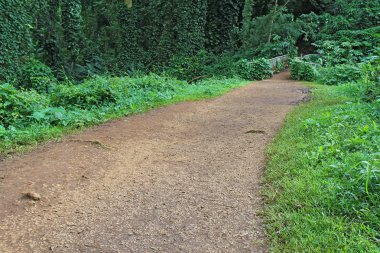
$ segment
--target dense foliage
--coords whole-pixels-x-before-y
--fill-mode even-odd
[[[316,70],[312,64],[301,60],[299,59],[293,59],[290,65],[291,77],[292,79],[297,80],[311,81],[315,80],[316,76]]]
[[[49,93],[38,93],[34,91],[20,91],[10,84],[4,84],[0,86],[0,153],[7,153],[17,148],[51,138],[60,136],[67,131],[89,125],[98,124],[110,119],[146,110],[159,105],[185,100],[212,97],[221,94],[245,83],[243,79],[210,79],[193,84],[171,78],[161,77],[153,74],[140,77],[96,77],[89,79],[78,85],[71,83],[60,84],[50,87]]]
[[[216,55],[212,53],[207,53],[206,51],[202,51],[197,54],[192,56],[188,56],[184,55],[173,57],[163,72],[167,74],[183,80],[187,80],[191,82],[197,81],[201,79],[212,77],[224,77],[228,78],[235,77],[239,77],[248,80],[260,80],[268,78],[272,76],[272,67],[267,60],[262,58],[252,59],[248,59],[238,55],[233,56],[229,54]]]
[[[298,108],[290,115],[283,130],[269,150],[270,160],[266,174],[267,185],[265,192],[267,202],[266,217],[268,233],[272,241],[272,252],[326,252],[379,252],[380,212],[379,206],[380,165],[379,160],[380,138],[380,105],[378,100],[371,103],[364,102],[362,98],[365,93],[365,88],[360,82],[355,84],[343,84],[339,86],[314,86],[312,102]]]
[[[261,58],[262,59],[255,59],[250,61],[245,59],[241,59],[240,61],[235,64],[236,72],[239,76],[245,79],[250,80],[260,80],[268,78],[272,76],[273,75],[270,63],[266,60]]]
[[[267,177],[274,191],[268,191],[269,213],[267,218],[268,230],[276,252],[320,252],[330,248],[332,252],[377,252],[379,247],[379,176],[379,151],[380,51],[380,1],[376,0],[174,0],[62,0],[36,1],[0,0],[0,152],[6,153],[21,146],[40,142],[68,131],[163,104],[189,99],[197,99],[217,95],[244,84],[244,80],[258,80],[271,77],[274,72],[284,70],[285,66],[281,61],[272,67],[268,59],[282,55],[290,56],[291,77],[296,80],[315,81],[326,86],[315,92],[315,101],[291,119],[277,143],[270,152],[272,158]]]
[[[160,71],[169,64],[174,57],[192,57],[202,51],[215,54],[231,55],[244,54],[245,59],[260,57],[269,58],[284,54],[295,56],[298,50],[302,52],[317,51],[329,59],[325,61],[335,60],[345,64],[351,61],[359,61],[373,52],[373,46],[379,39],[368,35],[375,33],[370,28],[380,25],[380,4],[377,0],[366,1],[352,0],[348,1],[312,0],[299,1],[289,0],[196,0],[188,1],[138,0],[134,1],[114,0],[109,1],[101,0],[94,1],[78,0],[27,1],[22,3],[14,0],[0,0],[0,33],[1,38],[0,51],[0,80],[17,83],[23,87],[23,65],[37,60],[52,69],[51,73],[59,80],[69,79],[79,81],[92,76],[106,73],[117,74],[130,74],[136,71]],[[25,83],[25,87],[35,87],[29,83]]]
[[[30,55],[32,49],[31,26],[31,18],[28,14],[27,10],[22,2],[18,1],[4,0],[0,0],[0,11],[1,9],[0,19],[0,80],[15,80],[20,73],[24,58]]]
[[[318,252],[328,249],[332,252],[379,252],[380,199],[378,194],[380,182],[380,165],[379,161],[380,135],[379,129],[380,119],[380,52],[378,16],[371,15],[371,11],[379,11],[379,3],[371,2],[348,1],[347,5],[359,13],[338,11],[346,16],[335,17],[325,14],[318,16],[314,14],[305,15],[301,18],[313,18],[320,21],[324,20],[335,21],[322,24],[323,29],[310,37],[316,41],[314,45],[318,54],[294,59],[291,64],[291,77],[296,80],[315,81],[324,85],[335,85],[328,87],[318,87],[313,96],[313,102],[300,108],[290,119],[282,134],[270,150],[272,158],[267,174],[267,181],[274,187],[266,192],[269,201],[267,218],[268,230],[272,238],[274,251],[283,252],[314,251]],[[359,20],[363,20],[374,25],[371,29]],[[347,8],[341,1],[337,1],[341,9]],[[279,189],[283,194],[277,196]],[[284,177],[285,167],[287,172]]]

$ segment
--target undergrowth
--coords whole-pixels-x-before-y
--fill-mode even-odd
[[[222,79],[212,78],[191,84],[171,78],[151,74],[146,76],[133,78],[129,77],[98,77],[92,78],[79,85],[68,83],[51,86],[47,93],[38,93],[32,90],[18,90],[9,84],[0,85],[0,154],[4,155],[27,150],[41,142],[59,138],[64,134],[89,126],[100,124],[106,121],[128,115],[143,112],[152,108],[177,102],[189,100],[196,100],[218,96],[238,87],[245,85],[248,82],[238,78]]]
[[[267,186],[265,190],[266,204],[265,216],[272,252],[379,252],[380,244],[380,158],[380,101],[369,103],[362,101],[366,88],[360,84],[347,84],[339,86],[328,86],[314,85],[313,99],[310,103],[299,106],[288,116],[285,126],[267,151],[270,158],[265,177]]]

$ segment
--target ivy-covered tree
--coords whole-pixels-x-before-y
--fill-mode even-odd
[[[238,43],[237,39],[238,29],[239,28],[245,1],[243,0],[209,0],[208,3],[206,30],[206,45],[207,49],[216,52],[220,52],[227,51],[234,47]]]
[[[118,60],[119,69],[124,71],[133,66],[134,65],[138,65],[144,61],[142,52],[140,44],[140,30],[138,29],[139,5],[137,4],[132,5],[130,1],[129,3],[125,3],[119,6],[118,17],[120,28],[120,38],[119,43],[117,46],[117,50],[118,56],[115,56]]]
[[[120,12],[120,24],[122,33],[121,48],[120,52],[125,63],[130,62],[126,65],[134,65],[143,63],[149,67],[166,63],[173,55],[180,54],[193,54],[204,48],[205,36],[204,30],[205,26],[207,10],[207,0],[193,0],[184,2],[179,0],[167,1],[142,0],[134,2],[131,9],[126,5]]]
[[[61,5],[62,9],[62,25],[67,59],[71,65],[81,61],[81,43],[83,38],[82,29],[82,5],[81,0],[64,0]]]
[[[178,39],[177,46],[177,52],[181,54],[194,54],[204,48],[205,38],[205,29],[207,10],[207,0],[193,0],[185,1],[177,0],[176,5],[174,10],[175,12],[176,22],[175,31]]]
[[[34,17],[33,22],[33,38],[35,42],[35,50],[39,58],[44,62],[50,66],[54,68],[58,68],[63,63],[62,60],[61,48],[62,36],[60,26],[60,0],[52,0],[44,1],[34,0],[30,11]]]
[[[19,75],[21,67],[25,60],[31,54],[33,47],[31,32],[32,26],[32,19],[28,12],[28,5],[21,1],[9,0],[0,0],[0,74],[0,80],[15,81]]]
[[[255,1],[253,0],[246,0],[244,5],[243,14],[242,36],[242,40],[243,42],[244,48],[247,48],[247,43],[245,42],[245,38],[249,37],[251,24],[253,17],[253,10]]]
[[[46,64],[53,69],[56,76],[62,78],[67,76],[76,79],[82,79],[90,75],[108,72],[121,74],[136,68],[153,69],[161,68],[178,55],[191,57],[204,50],[215,53],[240,52],[250,57],[257,56],[268,56],[294,51],[296,43],[301,50],[309,53],[316,51],[316,42],[332,37],[340,30],[360,30],[380,25],[380,2],[376,0],[306,0],[302,1],[294,0],[156,0],[30,0],[26,1],[0,0],[0,77],[1,81],[17,79],[24,63],[33,58]]]

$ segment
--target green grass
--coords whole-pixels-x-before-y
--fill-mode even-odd
[[[380,129],[380,107],[378,102],[370,104],[361,102],[362,90],[361,85],[351,84],[333,87],[309,84],[313,88],[313,98],[311,102],[299,106],[289,115],[283,128],[275,140],[268,148],[269,163],[265,175],[266,186],[264,192],[266,202],[265,217],[271,252],[380,252]]]
[[[222,79],[209,79],[193,84],[168,78],[162,78],[154,75],[141,78],[108,78],[100,77],[86,81],[83,89],[75,87],[74,91],[69,87],[62,86],[63,91],[59,90],[51,94],[56,97],[59,91],[63,93],[59,100],[62,105],[53,106],[49,95],[26,93],[20,98],[16,97],[12,110],[18,113],[19,108],[25,111],[25,107],[35,111],[29,112],[29,116],[17,115],[20,120],[5,128],[0,124],[0,155],[4,156],[29,151],[41,143],[53,140],[57,141],[64,135],[81,131],[85,128],[103,123],[110,120],[146,111],[150,109],[184,101],[192,101],[217,97],[239,87],[246,85],[247,81],[238,78]],[[100,84],[100,96],[109,96],[108,91],[122,90],[114,102],[95,105],[89,105],[81,98],[88,99],[93,93],[86,93],[88,89],[95,90],[92,82]],[[32,95],[45,97],[47,102],[42,105],[36,106]],[[69,102],[63,103],[62,101],[67,100],[71,101],[73,97],[78,100],[78,96],[83,104],[73,105]],[[94,95],[95,99],[91,98],[92,102],[99,98]],[[28,97],[27,104],[23,97]],[[6,100],[9,92],[4,95]],[[10,110],[5,110],[7,114]],[[10,118],[14,118],[13,113]],[[31,99],[32,103],[28,104]],[[36,107],[44,107],[39,109]],[[99,88],[99,85],[94,87]]]

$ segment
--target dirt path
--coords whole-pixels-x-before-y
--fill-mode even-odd
[[[287,74],[282,74],[272,79],[255,83],[213,100],[183,103],[154,110],[144,114],[113,121],[80,134],[67,137],[63,142],[48,144],[26,155],[0,162],[0,253],[45,252],[95,252],[100,253],[123,252],[213,252],[266,252],[264,231],[259,213],[261,204],[259,192],[262,172],[265,164],[265,147],[281,125],[287,112],[299,101],[304,98],[303,87],[295,82],[286,80]],[[22,198],[22,192],[35,191],[43,197],[37,202]]]

